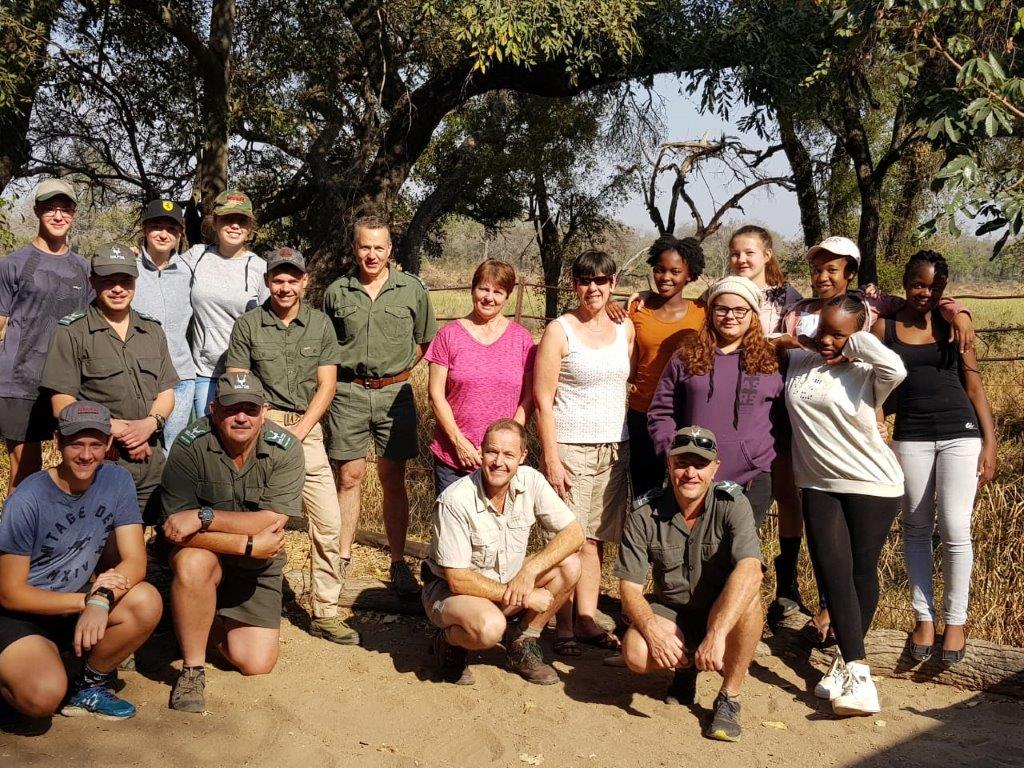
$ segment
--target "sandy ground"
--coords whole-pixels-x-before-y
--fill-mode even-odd
[[[1023,702],[974,694],[942,686],[884,679],[878,682],[885,710],[878,717],[838,720],[807,691],[816,673],[793,659],[759,656],[743,693],[744,738],[737,744],[714,743],[699,736],[718,686],[713,674],[701,674],[697,708],[665,705],[659,698],[667,680],[662,676],[641,677],[601,664],[602,653],[594,650],[572,664],[555,662],[563,683],[548,687],[534,686],[503,670],[501,649],[472,657],[476,686],[460,687],[433,682],[425,623],[413,618],[364,613],[355,620],[365,638],[362,648],[335,646],[303,632],[304,615],[292,610],[282,626],[282,658],[273,674],[257,679],[215,669],[208,671],[207,714],[191,715],[167,710],[170,670],[147,677],[135,672],[122,673],[126,694],[140,709],[132,721],[113,723],[93,718],[55,718],[47,731],[33,735],[0,731],[0,766],[165,766],[169,765],[380,766],[676,766],[684,764],[735,766],[1024,766]]]

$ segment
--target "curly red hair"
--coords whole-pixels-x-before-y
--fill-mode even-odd
[[[692,375],[707,375],[713,368],[715,352],[718,345],[713,326],[712,313],[709,309],[704,325],[698,332],[685,334],[677,354],[682,360],[688,373]],[[742,338],[740,347],[743,351],[742,361],[745,374],[770,374],[779,371],[779,362],[775,348],[764,335],[759,319],[756,314],[752,318],[750,326]]]

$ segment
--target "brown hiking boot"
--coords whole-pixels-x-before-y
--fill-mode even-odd
[[[549,685],[559,682],[558,674],[550,664],[545,663],[540,645],[536,638],[521,636],[508,645],[507,668],[518,674],[531,683],[542,685]]]
[[[465,649],[448,643],[442,630],[437,630],[432,641],[431,651],[435,656],[435,660],[439,676],[442,681],[458,685],[472,685],[476,682],[474,676],[468,666],[468,654]]]

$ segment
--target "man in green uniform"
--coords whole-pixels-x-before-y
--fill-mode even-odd
[[[687,704],[695,704],[697,671],[714,671],[722,674],[722,684],[713,708],[713,718],[704,733],[710,738],[735,742],[741,733],[739,692],[762,632],[763,618],[759,594],[763,570],[760,547],[751,508],[739,484],[713,481],[719,465],[715,435],[711,431],[694,425],[677,431],[667,457],[670,487],[655,489],[637,499],[625,522],[615,573],[619,580],[623,610],[632,623],[623,640],[622,652],[628,668],[639,674],[671,669],[676,672],[666,700]],[[642,593],[653,565],[654,599],[650,603]]]
[[[341,514],[320,423],[335,395],[339,350],[333,325],[323,312],[309,307],[302,299],[307,283],[306,265],[302,253],[286,247],[268,253],[265,280],[271,296],[262,306],[241,316],[234,324],[225,362],[228,372],[252,370],[264,387],[269,407],[266,418],[288,429],[302,444],[305,461],[305,479],[302,496],[311,543],[312,577],[312,634],[342,644],[358,644],[360,636],[337,615],[344,573],[340,552]]]
[[[110,244],[98,247],[92,258],[90,281],[96,296],[89,307],[62,318],[51,338],[40,386],[52,392],[51,401],[54,416],[75,400],[89,400],[106,406],[111,413],[112,446],[106,457],[130,472],[136,485],[139,506],[146,524],[154,524],[158,516],[153,492],[159,485],[165,457],[159,443],[161,430],[174,405],[174,387],[179,380],[172,363],[165,335],[159,322],[131,308],[138,271],[134,252],[126,245]]]
[[[234,372],[220,376],[210,416],[195,421],[181,433],[170,450],[162,485],[163,535],[172,547],[169,558],[173,575],[171,591],[172,614],[184,665],[171,693],[170,707],[181,711],[204,712],[205,660],[211,629],[215,630],[214,644],[223,657],[245,675],[268,674],[278,661],[282,590],[282,568],[287,558],[282,549],[286,517],[300,517],[304,472],[302,447],[293,434],[265,419],[267,408],[263,387],[253,374]]]
[[[373,436],[383,497],[383,515],[391,554],[390,585],[403,597],[415,598],[420,588],[404,559],[409,510],[405,484],[405,463],[417,454],[417,419],[410,376],[436,332],[436,323],[427,292],[419,279],[390,267],[392,247],[388,225],[380,219],[362,218],[354,224],[355,273],[335,280],[325,294],[324,309],[335,325],[341,351],[336,394],[330,412],[331,437],[328,455],[338,462],[337,488],[342,517],[341,557],[348,561],[359,517],[361,485],[366,469],[366,453]]]

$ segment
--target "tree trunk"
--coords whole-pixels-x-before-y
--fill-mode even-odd
[[[885,258],[892,263],[903,263],[909,255],[912,248],[912,237],[924,205],[924,193],[934,172],[939,168],[936,160],[939,156],[923,143],[918,143],[910,151],[903,165],[903,176],[899,194],[892,212],[891,220],[885,239]]]
[[[533,190],[535,205],[534,217],[535,235],[540,254],[545,286],[545,317],[551,319],[558,316],[559,292],[558,287],[561,277],[563,263],[563,253],[561,236],[550,205],[543,169],[534,168]]]
[[[229,167],[231,52],[235,31],[236,9],[235,0],[215,0],[211,10],[209,42],[209,56],[199,62],[203,83],[202,113],[200,117],[202,126],[202,148],[198,163],[200,199],[204,213],[210,213],[215,198],[227,188]]]
[[[877,270],[876,263],[880,224],[881,179],[876,177],[869,138],[863,124],[852,83],[848,88],[840,88],[841,114],[844,146],[853,163],[861,205],[858,244],[861,254],[861,260],[858,276],[858,284],[877,283]]]
[[[0,102],[0,167],[0,192],[13,179],[19,176],[30,158],[31,147],[27,139],[31,114],[36,94],[44,73],[47,59],[46,51],[52,28],[59,14],[60,4],[57,0],[16,0],[4,12],[12,19],[35,31],[31,36],[9,22],[0,27],[0,51],[5,63],[3,67],[14,80],[10,99]]]
[[[815,186],[812,161],[809,152],[796,133],[792,117],[786,109],[776,107],[776,113],[780,128],[780,136],[784,151],[792,168],[805,244],[809,247],[823,240],[823,228],[817,190]]]

